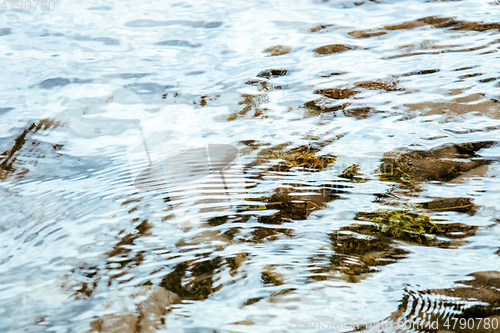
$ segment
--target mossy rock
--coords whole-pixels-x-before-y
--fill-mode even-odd
[[[384,159],[381,167],[379,171],[378,178],[382,181],[386,181],[402,183],[411,183],[412,181],[411,176],[404,172],[399,168],[394,166],[394,164]]]
[[[444,236],[450,238],[463,238],[474,234],[477,229],[475,226],[470,226],[458,223],[437,223],[426,214],[408,210],[383,210],[375,213],[358,213],[355,219],[362,220],[368,220],[374,224],[370,226],[365,226],[368,232],[374,232],[391,238],[428,246],[441,245],[446,246],[446,242],[441,241],[436,239],[436,236]]]
[[[343,171],[340,175],[339,173],[339,177],[349,179],[355,181],[360,181],[358,182],[364,181],[364,179],[358,176],[360,175],[359,170],[360,169],[358,164],[354,163],[345,169]]]
[[[289,171],[291,168],[298,167],[309,170],[322,170],[331,166],[335,161],[337,157],[330,155],[316,155],[319,149],[308,146],[301,146],[285,151],[280,151],[274,152],[274,156],[283,160],[276,166],[272,168],[276,171]]]
[[[339,231],[332,232],[329,236],[334,254],[327,257],[322,257],[322,255],[317,255],[311,259],[310,279],[315,281],[333,278],[339,278],[351,283],[358,282],[374,273],[379,271],[378,267],[392,264],[406,257],[409,252],[397,247],[390,238],[384,237],[377,235],[367,237],[359,232],[359,226],[342,227]]]

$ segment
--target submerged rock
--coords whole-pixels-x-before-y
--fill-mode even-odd
[[[213,277],[216,271],[221,268],[222,258],[220,257],[216,257],[212,259],[207,258],[204,260],[192,260],[184,261],[176,265],[173,271],[164,277],[160,283],[160,286],[174,293],[183,299],[190,300],[205,300],[212,294],[219,290],[221,286],[213,286],[214,281]]]
[[[165,328],[163,316],[167,313],[169,307],[173,304],[180,303],[179,296],[163,288],[155,286],[142,286],[121,290],[120,292],[111,294],[109,302],[106,306],[107,309],[113,309],[115,313],[106,315],[94,321],[90,324],[91,328],[91,332],[108,333],[152,333]]]
[[[265,70],[260,72],[257,76],[257,77],[269,79],[276,77],[283,76],[287,75],[288,71],[286,70],[272,69],[268,69],[270,70]]]
[[[328,277],[329,273],[340,273],[340,278],[348,282],[358,282],[372,273],[378,272],[378,267],[395,263],[399,260],[405,258],[409,252],[399,248],[388,238],[375,236],[369,238],[359,233],[357,227],[344,227],[338,231],[334,232],[329,235],[332,246],[332,248],[336,253],[330,256],[328,266],[313,270],[312,278],[316,280],[320,280]]]
[[[339,53],[355,49],[355,47],[349,45],[339,44],[330,44],[332,45],[327,45],[316,48],[313,50],[316,54],[323,55],[329,55],[335,53]]]
[[[258,217],[258,221],[269,226],[255,226],[252,232],[252,242],[260,242],[265,239],[268,240],[275,240],[276,234],[280,233],[289,236],[293,236],[293,230],[289,228],[278,226],[288,222],[307,219],[310,214],[317,210],[325,208],[327,203],[338,198],[338,196],[326,190],[308,186],[295,188],[293,190],[281,188],[276,189],[274,194],[269,197],[246,199],[250,202],[254,202],[255,204],[244,207],[249,210],[263,210],[270,209],[279,211],[271,215],[263,215]]]
[[[359,175],[359,165],[357,164],[352,164],[352,165],[346,168],[339,176],[340,177],[353,180],[355,179],[355,177]]]
[[[321,171],[333,165],[336,159],[336,156],[330,155],[316,155],[320,150],[320,148],[313,147],[306,145],[301,146],[285,150],[285,148],[289,144],[282,144],[272,147],[263,149],[258,153],[257,158],[250,166],[254,166],[275,160],[279,160],[279,162],[271,166],[271,171],[287,172],[294,168],[298,167],[308,171]]]
[[[290,47],[281,45],[275,45],[277,46],[270,47],[264,50],[264,52],[269,54],[269,56],[277,56],[286,54],[291,52],[293,50]]]
[[[459,144],[448,144],[429,150],[417,150],[405,153],[394,153],[389,155],[395,155],[381,159],[382,163],[380,169],[382,180],[394,180],[399,179],[404,182],[412,181],[449,181],[468,171],[491,162],[487,160],[477,158],[476,152],[483,148],[487,148],[497,143],[493,141],[476,142]]]
[[[326,89],[319,89],[314,91],[315,94],[320,94],[326,97],[333,99],[346,99],[351,97],[360,92],[361,91],[353,89],[345,88],[328,88]]]
[[[420,204],[421,207],[432,211],[455,211],[460,212],[475,213],[474,204],[470,198],[458,197],[460,198],[443,198],[437,199],[427,202]]]
[[[431,219],[428,215],[423,212],[408,210],[385,210],[376,212],[370,213],[359,212],[354,219],[368,221],[374,223],[371,225],[365,225],[360,227],[365,232],[369,234],[376,234],[395,239],[427,246],[448,247],[454,243],[441,240],[440,238],[447,237],[451,239],[462,238],[474,235],[477,229],[477,226],[471,226],[459,223],[439,223],[438,221]]]
[[[468,274],[475,279],[468,281],[457,281],[461,286],[445,289],[435,289],[418,291],[406,289],[404,296],[400,302],[399,308],[381,323],[392,323],[395,327],[399,326],[411,327],[418,332],[474,332],[491,333],[498,332],[500,325],[500,271],[482,271]]]

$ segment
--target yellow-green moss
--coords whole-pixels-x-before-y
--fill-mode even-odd
[[[271,171],[277,171],[286,172],[293,168],[302,168],[306,170],[320,171],[333,165],[336,159],[336,156],[330,155],[316,155],[320,148],[314,148],[307,145],[285,150],[286,144],[265,149],[259,153],[258,157],[257,164],[270,160],[279,160],[281,161],[271,167]]]
[[[378,175],[378,176],[381,181],[387,181],[403,183],[411,183],[412,181],[411,177],[400,169],[401,168],[395,167],[395,168],[391,168],[391,170],[380,170],[383,172]]]
[[[471,233],[474,233],[477,227],[456,223],[436,223],[426,214],[417,210],[383,210],[373,213],[358,213],[355,219],[362,220],[368,220],[374,224],[367,231],[371,230],[387,237],[429,246],[436,245],[441,246],[445,246],[446,242],[436,240],[436,235],[445,236],[452,238],[461,238],[465,237]]]

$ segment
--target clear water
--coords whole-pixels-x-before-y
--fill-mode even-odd
[[[472,272],[498,270],[500,241],[500,148],[496,146],[479,151],[479,155],[494,161],[485,172],[454,182],[430,182],[421,184],[419,193],[394,190],[400,201],[421,202],[429,198],[471,197],[478,208],[475,215],[452,212],[434,214],[449,221],[477,227],[477,231],[452,247],[424,246],[397,240],[391,245],[405,253],[386,265],[376,265],[368,275],[348,275],[328,263],[336,252],[329,235],[360,222],[354,219],[357,212],[372,212],[385,206],[374,195],[392,190],[393,183],[378,180],[374,173],[385,153],[401,148],[430,149],[447,143],[498,140],[500,131],[500,6],[494,0],[434,1],[323,1],[315,0],[279,1],[56,1],[54,11],[20,12],[0,8],[0,152],[12,151],[23,132],[25,141],[15,153],[12,168],[0,176],[0,332],[86,332],[95,320],[118,312],[109,305],[115,295],[145,284],[157,285],[180,264],[192,265],[212,260],[216,268],[211,271],[211,291],[201,296],[184,297],[182,302],[171,306],[163,316],[167,332],[295,332],[296,322],[328,319],[380,321],[396,310],[406,287],[425,289],[449,288]],[[179,227],[163,192],[143,192],[134,187],[126,141],[141,121],[150,121],[159,133],[174,126],[166,119],[175,108],[198,125],[196,138],[185,131],[186,148],[199,141],[238,147],[248,187],[237,199],[268,197],[278,188],[313,192],[330,182],[339,181],[338,173],[357,162],[368,182],[354,183],[337,200],[330,200],[303,219],[293,219],[277,227],[286,229],[264,239],[252,240],[252,231],[265,226],[257,217],[276,213],[270,209],[227,213],[223,223],[200,222],[188,228]],[[319,172],[272,172],[269,164],[255,165],[259,150],[286,143],[291,147],[319,144],[321,154],[338,156],[334,165]],[[307,110],[303,104],[321,97],[315,90],[328,88],[356,89],[360,92],[336,102],[347,105],[334,111]],[[339,43],[341,52],[321,56],[315,48]],[[27,130],[42,119],[52,119],[58,123],[47,129]],[[268,78],[256,77],[260,72],[273,69],[287,71],[285,75]],[[363,88],[359,83],[367,81],[384,82],[384,88]],[[272,56],[268,49],[278,45],[290,52]],[[235,270],[226,259],[245,258]],[[182,281],[186,286],[197,275],[191,271]],[[352,255],[344,261],[356,264],[360,257]],[[265,281],[271,275],[280,278],[280,283]]]

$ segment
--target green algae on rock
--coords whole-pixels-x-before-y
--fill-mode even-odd
[[[353,180],[355,179],[355,177],[359,175],[359,165],[355,163],[343,170],[343,172],[338,176],[340,177]]]
[[[286,172],[294,168],[298,167],[308,171],[320,171],[329,167],[332,166],[336,159],[336,157],[332,155],[315,155],[320,149],[305,145],[285,150],[285,147],[290,144],[286,143],[261,150],[258,154],[255,162],[251,164],[252,166],[261,164],[273,160],[280,160],[279,162],[271,167],[271,171]]]
[[[411,177],[400,169],[399,167],[394,168],[394,165],[391,163],[386,163],[386,160],[383,160],[383,164],[380,169],[381,173],[378,174],[378,178],[382,181],[386,181],[402,183],[411,183],[412,181]]]
[[[435,246],[446,247],[447,243],[436,238],[436,236],[442,236],[450,238],[463,238],[474,234],[478,227],[466,225],[459,223],[435,223],[438,221],[432,220],[426,213],[402,209],[400,210],[383,210],[372,213],[358,213],[355,218],[358,220],[370,221],[374,224],[363,227],[370,233],[376,232],[391,238],[418,244],[429,246]]]

